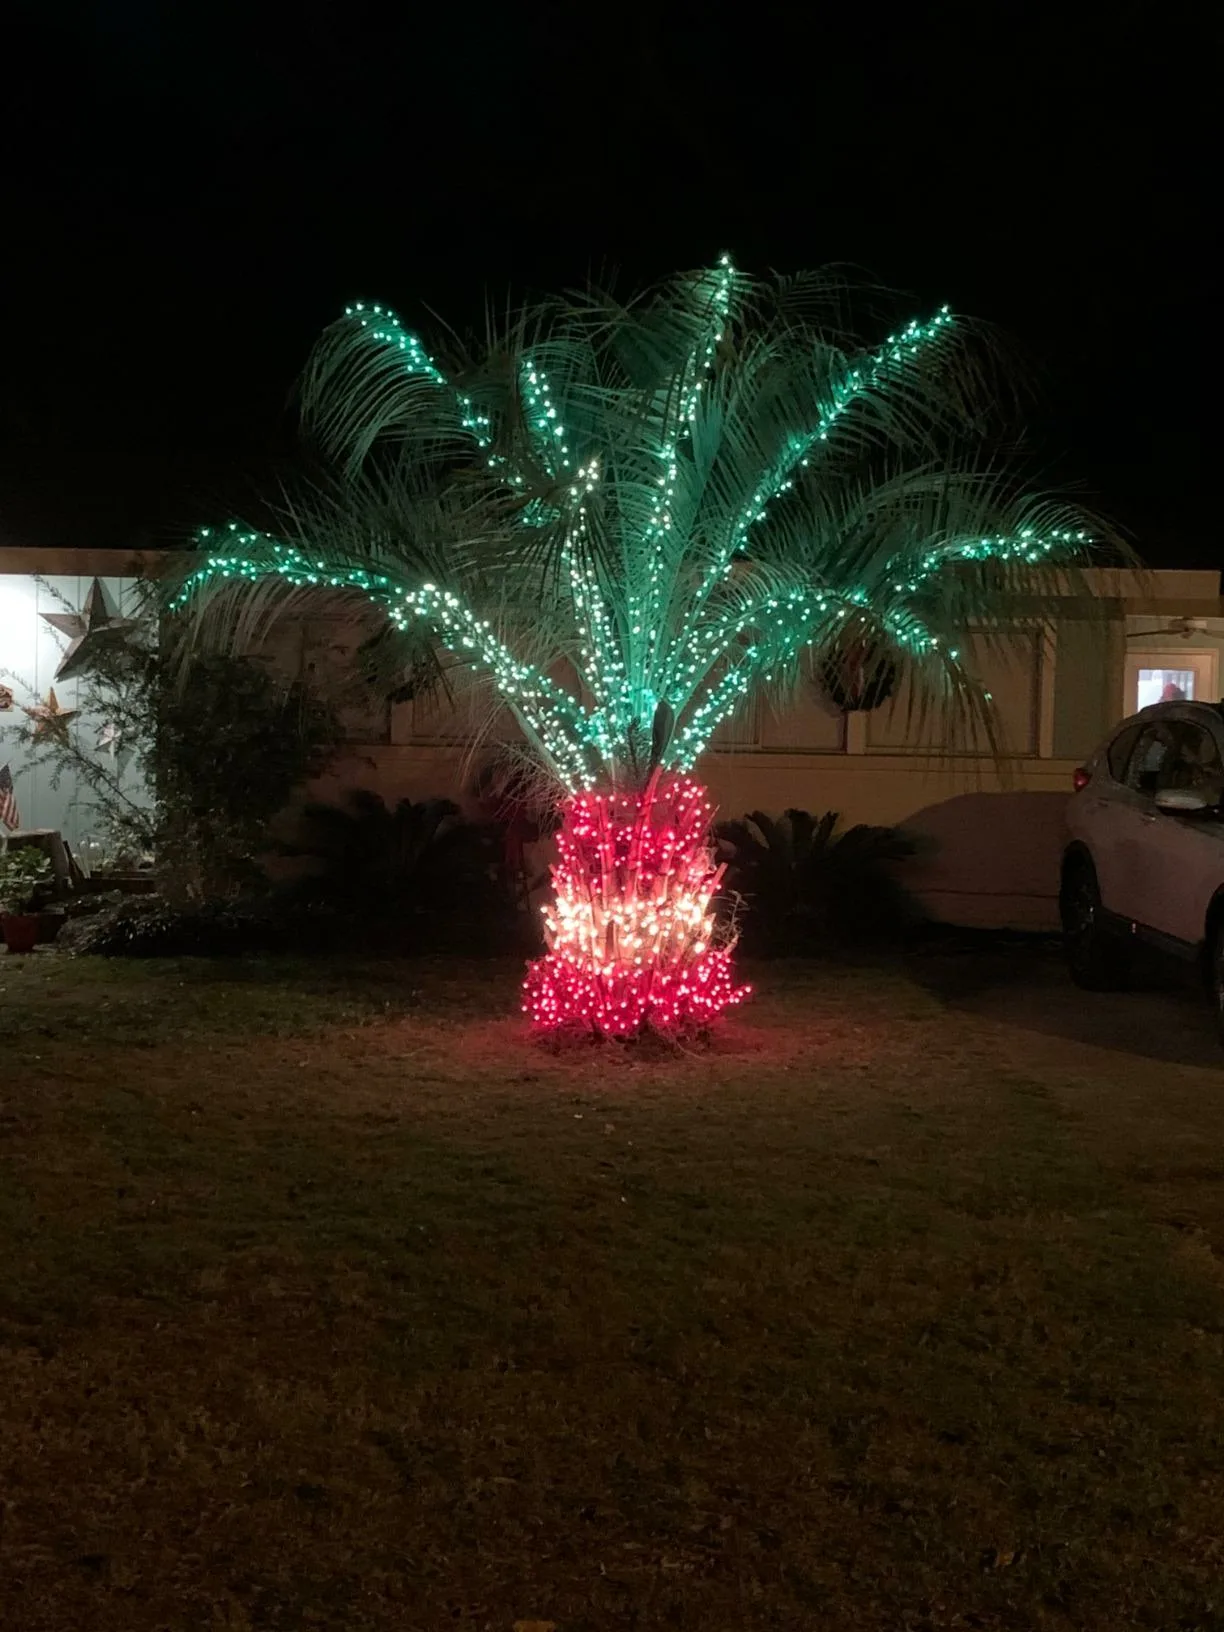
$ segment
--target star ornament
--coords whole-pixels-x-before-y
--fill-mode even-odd
[[[94,751],[99,755],[108,757],[112,762],[114,775],[121,777],[125,774],[126,769],[132,758],[132,750],[127,741],[127,734],[120,724],[112,720],[102,722],[97,732]]]
[[[80,712],[76,709],[65,709],[59,704],[54,688],[50,688],[46,701],[22,710],[33,723],[33,734],[36,741],[57,737],[66,739],[69,724]]]
[[[124,638],[136,625],[136,620],[120,616],[112,605],[100,580],[94,578],[83,608],[78,612],[42,613],[43,619],[57,631],[69,637],[69,645],[55,672],[55,678],[63,679],[76,673],[93,661],[101,643]]]

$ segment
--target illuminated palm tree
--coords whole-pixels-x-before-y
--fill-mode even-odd
[[[321,339],[305,376],[303,417],[336,480],[292,503],[279,538],[235,528],[200,539],[205,554],[177,599],[257,622],[319,584],[373,600],[405,634],[422,631],[488,677],[564,802],[553,904],[545,911],[549,953],[528,970],[525,1007],[541,1026],[578,1022],[608,1034],[702,1024],[741,995],[710,907],[719,876],[706,838],[711,807],[693,771],[714,730],[758,687],[785,685],[807,647],[826,657],[865,642],[903,667],[915,695],[990,728],[990,703],[963,663],[959,643],[970,626],[1001,629],[1016,615],[1033,566],[1074,559],[1088,536],[1080,513],[1019,489],[984,458],[984,430],[994,406],[982,335],[943,309],[868,345],[839,321],[847,290],[826,276],[750,281],[724,259],[711,271],[683,276],[627,306],[596,296],[559,300],[518,318],[477,357],[446,371],[387,308],[357,305]]]

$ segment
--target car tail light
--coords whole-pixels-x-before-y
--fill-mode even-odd
[[[1091,781],[1091,771],[1085,767],[1077,767],[1073,774],[1073,783],[1075,792],[1083,791]]]

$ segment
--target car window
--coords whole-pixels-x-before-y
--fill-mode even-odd
[[[1124,782],[1127,766],[1133,750],[1142,728],[1142,724],[1136,723],[1119,733],[1108,746],[1106,756],[1109,773],[1113,780],[1120,783]]]
[[[1210,731],[1191,722],[1175,721],[1169,724],[1170,748],[1161,760],[1156,773],[1155,791],[1174,790],[1196,792],[1213,805],[1219,804],[1224,796],[1224,766],[1218,745]]]
[[[1136,791],[1151,795],[1158,791],[1160,774],[1165,761],[1173,750],[1173,738],[1168,725],[1162,722],[1148,727],[1143,731],[1126,767],[1125,784]]]

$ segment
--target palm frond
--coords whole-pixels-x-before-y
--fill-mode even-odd
[[[1049,576],[1115,540],[1074,506],[1027,489],[1001,457],[1006,379],[991,335],[943,309],[861,336],[854,312],[882,313],[889,299],[842,269],[790,278],[747,279],[724,260],[624,302],[595,290],[536,305],[499,324],[480,353],[439,361],[384,308],[354,308],[320,340],[303,383],[304,422],[334,473],[285,504],[281,536],[212,547],[177,598],[247,638],[320,585],[376,603],[398,631],[422,630],[487,676],[520,723],[535,760],[569,789],[693,765],[719,724],[757,687],[787,685],[805,648],[835,654],[849,639],[866,640],[903,670],[913,708],[939,708],[994,742],[993,706],[965,656],[969,630],[988,642],[1047,613]]]

